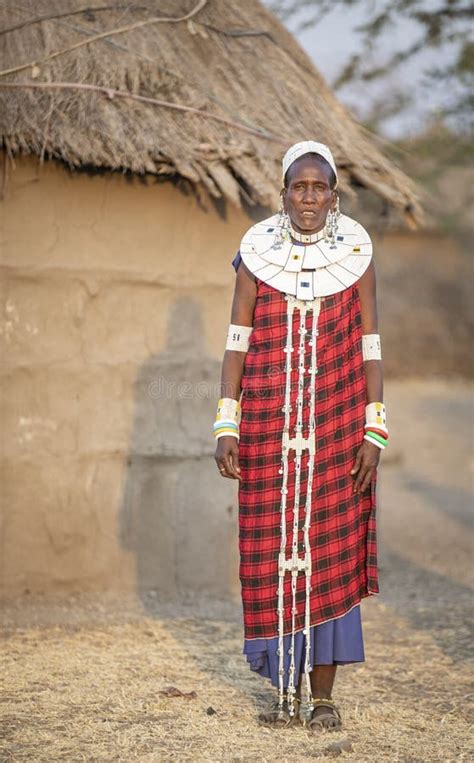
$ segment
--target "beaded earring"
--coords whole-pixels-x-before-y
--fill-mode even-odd
[[[284,207],[283,198],[280,196],[279,218],[277,226],[277,231],[275,236],[275,240],[273,246],[274,249],[281,249],[284,242],[290,239],[290,221],[287,213],[285,212]]]
[[[334,210],[329,210],[326,220],[325,229],[325,240],[330,242],[331,246],[329,247],[332,249],[336,248],[336,234],[338,229],[338,225],[337,221],[341,213],[339,206],[339,197],[337,194],[336,199],[336,204]]]

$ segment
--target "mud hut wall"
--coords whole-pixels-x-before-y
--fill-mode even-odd
[[[115,174],[87,176],[48,162],[38,174],[36,161],[21,159],[10,176],[7,194],[1,205],[2,266],[5,313],[2,330],[3,439],[2,456],[4,474],[1,575],[3,592],[117,588],[157,588],[172,595],[182,589],[227,593],[237,587],[237,485],[217,478],[213,456],[214,444],[211,432],[233,288],[232,261],[241,234],[250,222],[243,214],[227,207],[225,220],[208,201],[205,211],[171,184],[144,183]]]
[[[207,199],[206,211],[170,183],[145,183],[116,174],[92,175],[67,172],[60,164],[48,163],[38,173],[36,160],[21,159],[11,174],[5,200],[0,203],[4,318],[1,328],[3,514],[1,529],[1,578],[3,591],[116,588],[157,588],[172,595],[183,589],[224,592],[237,589],[237,486],[216,478],[211,432],[221,362],[235,278],[230,263],[250,219],[227,204],[223,217]],[[374,233],[376,225],[356,214],[373,234],[378,288],[379,319],[386,377],[472,375],[471,351],[472,315],[470,288],[471,263],[462,241],[436,231]]]

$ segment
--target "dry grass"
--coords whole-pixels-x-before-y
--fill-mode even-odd
[[[444,655],[429,633],[412,630],[378,600],[363,602],[367,663],[339,669],[335,694],[343,714],[344,730],[312,737],[302,727],[279,731],[261,728],[254,722],[257,710],[274,695],[267,681],[250,673],[241,654],[241,629],[236,608],[228,604],[219,611],[204,602],[187,609],[177,607],[146,615],[139,605],[123,602],[97,606],[92,615],[76,600],[56,609],[48,623],[29,615],[28,606],[21,601],[9,615],[10,623],[3,646],[4,679],[2,760],[9,761],[260,761],[327,760],[337,757],[358,761],[473,761],[474,749],[469,747],[470,733],[468,707],[471,700],[468,668]],[[159,692],[170,685],[197,697],[165,696]]]

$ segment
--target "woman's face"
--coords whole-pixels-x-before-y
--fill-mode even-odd
[[[331,190],[329,180],[330,170],[316,159],[310,156],[305,156],[295,161],[290,167],[287,178],[288,186],[283,192],[284,207],[295,229],[300,232],[312,233],[321,230],[325,223],[328,212],[336,203],[336,192]]]

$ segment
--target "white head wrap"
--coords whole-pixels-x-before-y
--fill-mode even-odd
[[[284,156],[282,162],[282,176],[283,182],[286,173],[290,166],[300,157],[308,153],[316,153],[322,156],[329,164],[333,170],[337,178],[337,171],[333,156],[329,148],[324,144],[314,141],[309,140],[296,143],[290,147]]]

